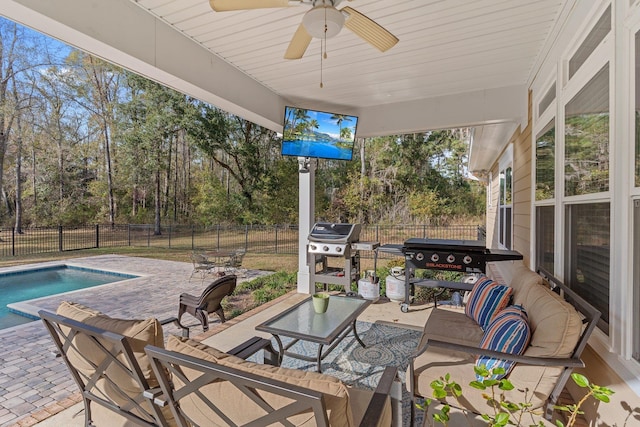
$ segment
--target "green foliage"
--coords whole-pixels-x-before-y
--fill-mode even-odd
[[[578,415],[583,413],[579,408],[591,397],[592,397],[601,402],[606,403],[610,403],[610,396],[615,393],[611,389],[593,384],[583,375],[574,372],[571,376],[573,380],[579,387],[588,389],[588,391],[578,403],[570,405],[566,405],[556,406],[555,409],[565,412],[570,414],[567,427],[573,426]],[[565,427],[563,423],[558,420],[556,424],[560,427]]]
[[[507,400],[503,392],[514,390],[513,384],[507,379],[497,380],[493,377],[506,374],[504,368],[500,367],[489,370],[483,365],[474,367],[474,373],[484,379],[470,382],[471,387],[484,392],[482,395],[490,407],[494,410],[492,414],[481,414],[482,419],[486,421],[490,427],[503,427],[508,425],[525,426],[524,416],[531,416],[531,421],[535,423],[533,416],[540,416],[541,412],[532,410],[528,390],[524,390],[524,402],[512,402]],[[557,427],[571,427],[575,424],[577,415],[582,413],[579,408],[591,397],[605,403],[610,402],[610,397],[614,392],[610,389],[592,384],[585,376],[574,372],[571,377],[578,386],[590,390],[576,405],[556,406],[555,409],[569,413],[569,419],[566,426],[560,421],[556,421]],[[447,374],[443,377],[433,380],[430,384],[433,398],[443,403],[448,398],[458,403],[463,394],[462,387]],[[432,413],[433,421],[447,426],[450,421],[450,411],[452,406],[448,403],[444,403],[439,411]],[[426,399],[424,405],[417,404],[418,408],[425,410],[434,400]],[[541,420],[536,424],[526,424],[532,426],[545,426]],[[429,420],[425,420],[429,425],[433,425]],[[461,411],[466,415],[466,410]]]
[[[261,277],[239,284],[235,293],[249,291],[252,293],[255,305],[257,306],[283,295],[295,288],[297,280],[297,273],[292,273],[281,271],[267,276]]]

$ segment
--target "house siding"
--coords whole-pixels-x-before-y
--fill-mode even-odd
[[[519,126],[506,145],[513,144],[513,225],[512,248],[523,254],[525,264],[528,265],[530,260],[531,204],[532,135],[532,114],[531,93],[529,93],[528,106],[528,117],[527,126],[523,129]],[[491,205],[487,207],[487,242],[490,242],[490,247],[499,248],[498,223],[498,216],[497,212],[499,192],[499,159],[505,153],[506,147],[491,167],[492,181],[487,185],[490,185],[493,198]]]

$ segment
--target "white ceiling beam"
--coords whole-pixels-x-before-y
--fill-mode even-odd
[[[521,100],[527,96],[527,88],[523,85],[470,92],[392,104],[387,104],[368,107],[361,109],[359,113],[360,117],[357,133],[358,137],[366,137],[397,134],[417,132],[429,130],[474,126],[486,124],[521,122],[523,117],[527,117],[526,105]]]

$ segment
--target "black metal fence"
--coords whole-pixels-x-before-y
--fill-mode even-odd
[[[97,225],[70,227],[59,226],[51,228],[37,227],[25,229],[23,233],[17,235],[12,228],[0,228],[0,257],[11,257],[42,253],[46,253],[98,248],[131,247],[150,247],[193,250],[199,249],[220,251],[233,250],[241,248],[254,253],[292,254],[298,253],[298,225],[256,225],[234,226],[219,225],[208,228],[184,225],[172,225],[161,227],[161,234],[155,234],[153,224],[126,224],[124,225]],[[363,225],[360,237],[360,241],[375,241],[381,244],[400,243],[411,237],[450,239],[484,240],[484,226],[474,225],[434,226],[430,225]],[[372,255],[363,253],[364,258]]]

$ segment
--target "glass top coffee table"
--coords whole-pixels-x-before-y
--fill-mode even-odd
[[[312,298],[310,297],[256,327],[256,330],[271,333],[277,341],[279,348],[279,362],[281,363],[284,355],[307,361],[316,362],[318,371],[321,372],[321,362],[352,330],[356,339],[361,346],[366,347],[356,332],[356,319],[373,301],[355,297],[331,296],[326,313],[320,314],[315,313],[313,306]],[[288,350],[300,340],[319,343],[316,358],[296,353]],[[281,336],[293,338],[285,347],[282,342]],[[330,346],[323,352],[325,345]]]

